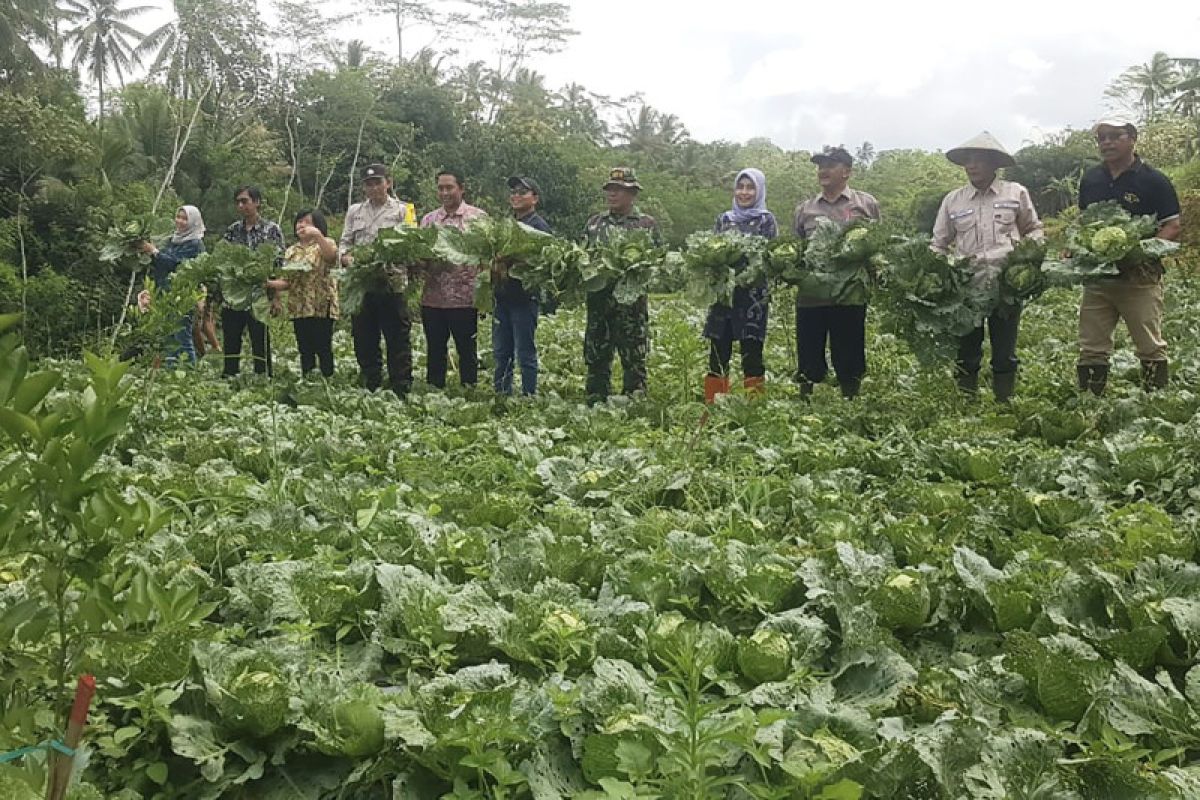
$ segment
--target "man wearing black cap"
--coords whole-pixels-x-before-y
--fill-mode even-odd
[[[865,349],[866,305],[829,305],[826,300],[798,295],[796,301],[796,339],[798,359],[797,381],[803,398],[811,395],[814,385],[823,381],[829,369],[825,354],[827,341],[832,362],[843,396],[849,398],[856,396],[866,370]],[[821,218],[827,218],[844,227],[860,219],[880,220],[880,211],[876,199],[869,194],[850,188],[848,182],[852,172],[853,158],[843,147],[826,147],[810,159],[817,167],[821,194],[800,204],[796,209],[794,228],[797,235],[806,238],[816,229]]]
[[[529,396],[536,394],[538,371],[538,361],[535,338],[539,309],[538,300],[525,289],[519,280],[510,277],[507,273],[507,265],[499,264],[494,267],[493,279],[494,307],[492,327],[492,342],[495,362],[494,389],[499,394],[511,395],[513,390],[514,360],[520,366],[522,394]],[[513,176],[508,179],[510,205],[517,221],[538,231],[549,234],[551,228],[536,211],[540,198],[540,188],[534,179],[526,176]]]
[[[1162,333],[1163,291],[1161,262],[1122,272],[1121,276],[1084,287],[1079,314],[1079,353],[1077,376],[1079,388],[1101,395],[1107,383],[1114,331],[1119,320],[1124,320],[1142,366],[1142,384],[1146,391],[1164,388],[1170,379],[1166,343]],[[1102,201],[1115,201],[1133,216],[1154,215],[1158,223],[1157,237],[1173,241],[1181,234],[1180,204],[1172,183],[1163,173],[1142,161],[1136,151],[1137,129],[1130,121],[1119,118],[1105,118],[1092,127],[1103,162],[1082,175],[1079,187],[1079,204],[1081,209]]]
[[[612,361],[615,349],[621,360],[623,371],[623,393],[645,392],[647,385],[646,361],[649,347],[648,324],[648,299],[644,294],[631,304],[617,303],[610,288],[588,293],[584,349],[587,372],[585,391],[589,404],[607,399],[611,388]],[[614,229],[648,230],[656,243],[661,238],[655,218],[640,212],[635,203],[641,188],[633,167],[618,167],[611,170],[603,189],[609,213],[592,215],[586,223],[585,233],[589,244],[606,241]]]
[[[406,265],[395,265],[397,279],[391,288],[368,292],[364,297],[361,311],[352,318],[352,331],[355,353],[364,386],[372,392],[381,386],[383,361],[379,340],[382,335],[386,343],[388,378],[393,391],[403,398],[412,387],[411,321],[403,291]],[[362,172],[365,200],[350,207],[346,213],[343,232],[339,242],[342,266],[352,267],[350,251],[354,246],[372,243],[381,229],[416,224],[414,207],[389,194],[392,185],[386,165],[375,163],[365,167]]]

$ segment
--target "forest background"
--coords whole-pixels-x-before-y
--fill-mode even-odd
[[[181,202],[200,206],[212,238],[234,219],[233,189],[248,182],[263,188],[265,217],[287,222],[299,207],[319,207],[330,213],[335,233],[347,206],[358,199],[357,175],[364,164],[382,160],[393,172],[396,194],[426,212],[437,206],[433,176],[441,167],[461,170],[468,180],[467,201],[499,214],[507,210],[507,175],[533,175],[543,186],[542,211],[559,233],[573,236],[602,204],[599,189],[609,166],[635,165],[645,188],[639,205],[659,219],[672,243],[709,226],[729,202],[731,179],[742,166],[758,166],[769,178],[769,206],[785,220],[798,201],[819,191],[809,151],[783,149],[767,139],[697,142],[679,116],[646,104],[640,94],[612,98],[575,83],[552,88],[535,68],[538,58],[568,48],[574,33],[566,4],[533,0],[483,0],[465,5],[419,0],[374,0],[353,9],[396,43],[389,53],[327,34],[344,18],[329,4],[270,0],[267,21],[255,4],[221,0],[174,0],[162,25],[141,24],[160,11],[125,0],[0,0],[0,272],[0,312],[25,311],[25,341],[34,354],[70,356],[107,338],[127,299],[129,272],[97,259],[104,232],[115,222],[152,210],[166,217]],[[1158,52],[1114,78],[1105,99],[1140,123],[1139,153],[1173,178],[1184,200],[1185,219],[1200,220],[1200,58]],[[853,185],[876,196],[889,219],[928,231],[942,195],[963,182],[962,172],[939,153],[916,149],[882,149],[865,142],[841,142],[857,156]],[[1007,176],[1028,186],[1043,217],[1074,205],[1079,174],[1098,160],[1087,119],[1021,144]],[[435,31],[435,46],[405,50],[415,29]],[[1200,226],[1185,226],[1187,241],[1200,242]],[[471,57],[479,42],[488,43],[486,60]]]

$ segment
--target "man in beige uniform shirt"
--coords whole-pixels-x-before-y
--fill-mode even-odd
[[[796,338],[798,362],[797,378],[802,399],[812,393],[814,385],[823,382],[828,370],[825,354],[827,341],[834,370],[844,397],[851,398],[857,395],[866,370],[865,335],[866,305],[831,305],[826,300],[798,295],[796,301]],[[798,236],[806,238],[815,230],[821,218],[827,218],[844,227],[860,219],[880,220],[880,210],[876,199],[869,194],[850,188],[848,182],[852,171],[853,159],[843,147],[826,147],[810,159],[817,167],[821,193],[797,206],[793,228]]]
[[[943,255],[952,249],[959,257],[969,257],[975,270],[974,283],[980,287],[990,287],[999,277],[1007,256],[1017,242],[1024,238],[1043,239],[1042,225],[1026,188],[1017,183],[997,178],[999,168],[1015,166],[1015,160],[991,134],[986,131],[946,153],[949,161],[964,167],[969,184],[946,195],[940,206],[933,232],[932,248]],[[1007,402],[1014,391],[1018,364],[1016,352],[1021,307],[998,308],[986,320],[992,351],[993,391],[997,401]],[[960,339],[956,365],[958,388],[971,395],[977,391],[984,331],[982,325]]]
[[[352,333],[355,353],[364,386],[373,392],[382,384],[383,357],[379,342],[381,334],[386,342],[388,375],[391,389],[402,398],[412,387],[411,320],[403,293],[383,287],[365,294],[360,312],[352,317]],[[350,206],[346,214],[339,249],[342,266],[350,268],[352,264],[350,251],[354,246],[372,243],[381,229],[402,225],[415,225],[414,207],[390,194],[392,183],[385,165],[376,163],[366,166],[362,173],[364,201]]]

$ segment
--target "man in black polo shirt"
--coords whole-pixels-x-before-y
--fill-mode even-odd
[[[1125,321],[1142,365],[1142,388],[1149,391],[1167,386],[1169,370],[1165,342],[1162,337],[1163,290],[1161,264],[1155,270],[1142,269],[1084,288],[1080,306],[1078,378],[1079,387],[1100,396],[1107,382],[1114,330],[1119,320]],[[1142,161],[1135,151],[1137,128],[1126,120],[1113,118],[1100,120],[1093,129],[1103,163],[1085,172],[1080,181],[1079,204],[1082,209],[1099,202],[1114,200],[1133,215],[1155,215],[1159,225],[1157,237],[1175,241],[1181,233],[1180,206],[1174,187],[1165,175]]]

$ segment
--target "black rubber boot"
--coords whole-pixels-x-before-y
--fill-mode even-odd
[[[1165,360],[1159,361],[1142,361],[1142,387],[1144,391],[1149,392],[1165,388],[1169,379],[1169,363]]]
[[[858,395],[861,387],[861,378],[852,378],[839,382],[841,393],[844,399],[852,399]]]
[[[973,396],[977,394],[978,388],[978,373],[956,370],[956,383],[958,388],[964,395]]]
[[[1078,387],[1081,391],[1086,390],[1097,396],[1101,396],[1105,390],[1110,369],[1109,365],[1077,365]]]
[[[993,373],[993,393],[997,402],[1002,403],[1008,403],[1014,393],[1017,375],[1016,371],[1007,373]]]

